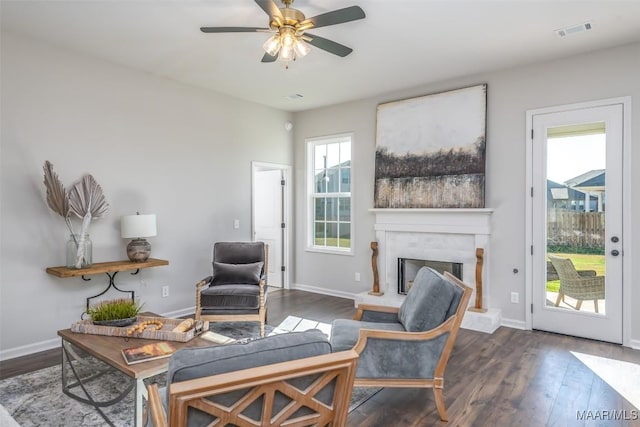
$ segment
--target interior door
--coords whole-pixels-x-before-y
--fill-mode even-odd
[[[283,287],[283,236],[284,211],[283,196],[283,171],[279,169],[261,170],[254,171],[254,193],[253,197],[254,211],[254,241],[262,241],[269,246],[268,273],[268,285],[272,287]]]
[[[622,202],[623,104],[601,106],[538,114],[532,116],[532,261],[532,283],[533,287],[532,326],[536,329],[618,343],[622,343],[622,300],[623,278],[622,230],[623,218]]]

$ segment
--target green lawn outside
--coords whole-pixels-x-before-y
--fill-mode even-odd
[[[338,239],[334,238],[327,238],[326,241],[322,238],[316,238],[315,240],[315,244],[318,245],[323,245],[331,247],[338,247]],[[350,246],[350,239],[346,238],[341,238],[340,241],[340,248],[349,248]]]
[[[570,258],[577,270],[592,270],[596,271],[597,275],[601,276],[605,275],[605,259],[604,255],[577,254],[557,253],[552,254],[559,257]],[[560,280],[547,281],[547,291],[552,292],[559,292]]]

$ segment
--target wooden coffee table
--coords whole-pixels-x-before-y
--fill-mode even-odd
[[[167,371],[169,358],[158,359],[131,365],[127,365],[120,351],[129,347],[136,347],[151,343],[158,340],[139,339],[77,333],[68,329],[58,331],[58,335],[62,338],[62,373],[63,393],[81,402],[91,405],[96,409],[109,425],[115,427],[112,422],[101,409],[118,403],[135,387],[135,426],[140,427],[144,425],[144,402],[147,398],[147,394],[144,380]],[[130,378],[130,382],[122,393],[115,398],[107,401],[96,401],[90,394],[86,388],[86,384],[90,381],[97,380],[111,369],[103,369],[86,378],[80,378],[75,367],[71,362],[75,360],[83,364],[92,363],[90,359],[79,355],[77,349],[81,350],[92,357],[106,363],[112,368],[123,373]],[[197,337],[187,342],[171,342],[177,350],[188,347],[200,347],[216,345],[209,341]],[[87,397],[75,394],[71,390],[79,386]],[[72,371],[74,378],[67,378],[65,366]]]

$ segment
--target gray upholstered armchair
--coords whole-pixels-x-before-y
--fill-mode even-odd
[[[217,425],[232,425],[241,427],[258,426],[328,426],[341,427],[345,426],[358,356],[354,350],[333,353],[325,335],[319,329],[271,336],[241,344],[181,349],[171,356],[167,376],[167,388],[160,388],[155,384],[148,385],[149,407],[153,425],[157,427],[194,427]]]
[[[334,352],[353,348],[360,355],[354,386],[410,387],[433,388],[437,408],[441,419],[448,421],[443,397],[444,371],[455,342],[472,290],[448,272],[443,276],[428,267],[423,267],[418,273],[405,300],[400,308],[365,305],[361,303],[354,320],[338,319],[333,321],[331,341]]]
[[[266,312],[268,257],[268,246],[261,242],[219,242],[214,244],[213,255],[213,274],[200,281],[196,285],[196,309],[195,316],[198,320],[221,321],[260,321],[261,336],[264,336],[264,327],[266,319]]]

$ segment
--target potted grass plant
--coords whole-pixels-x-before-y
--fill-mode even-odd
[[[142,305],[137,303],[133,300],[129,299],[115,299],[102,301],[92,306],[87,310],[87,314],[91,317],[92,323],[97,325],[112,326],[127,326],[135,322],[138,314],[142,310]]]

